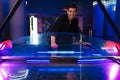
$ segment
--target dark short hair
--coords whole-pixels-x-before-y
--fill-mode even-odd
[[[67,8],[67,9],[72,8],[76,8],[77,11],[77,6],[74,4],[69,4]]]

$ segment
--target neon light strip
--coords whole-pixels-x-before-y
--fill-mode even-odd
[[[101,61],[102,60],[103,61],[107,59],[87,59],[85,60],[77,60],[77,62],[81,62],[84,61],[82,62],[93,61]]]
[[[37,62],[40,63],[38,62],[43,63],[50,63],[50,60],[25,60],[28,62],[35,62],[35,63]]]
[[[67,67],[63,68],[58,68],[60,67],[56,68],[42,68],[38,70],[41,71],[58,71],[56,72],[61,71],[80,71],[80,69],[78,68],[65,68]]]
[[[30,18],[30,43],[32,44],[36,44],[37,45],[39,40],[38,39],[38,33],[37,29],[38,25],[37,22],[38,22],[36,17],[32,16]]]
[[[36,53],[41,53],[54,54],[69,54],[80,53],[84,53],[80,51],[80,52],[68,51],[40,51]]]
[[[70,54],[74,54],[74,51],[48,51],[48,53],[53,54],[59,53],[60,54],[64,54],[69,53]]]

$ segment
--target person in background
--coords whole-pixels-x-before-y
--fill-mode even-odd
[[[78,24],[78,19],[76,18],[77,10],[77,6],[75,4],[71,4],[69,5],[68,5],[67,9],[67,13],[62,15],[58,17],[57,17],[55,21],[50,29],[50,32],[59,33],[61,33],[61,35],[57,36],[59,35],[53,34],[52,34],[50,38],[51,40],[51,47],[54,48],[58,48],[61,44],[65,45],[65,44],[69,45],[67,44],[71,44],[72,40],[72,36],[75,32],[76,35],[76,33],[80,33],[80,30]],[[70,33],[69,34],[69,35],[66,34]]]

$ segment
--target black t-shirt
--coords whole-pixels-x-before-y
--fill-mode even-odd
[[[62,32],[69,33],[67,32],[72,33],[79,33],[78,20],[79,19],[75,18],[70,22],[68,19],[68,18],[67,14],[64,14],[64,15],[57,17],[55,21],[52,25],[50,31],[51,32]]]
[[[72,43],[72,40],[73,34],[81,32],[80,31],[80,30],[78,26],[78,20],[79,19],[75,18],[70,22],[68,19],[68,18],[67,14],[64,14],[64,15],[57,17],[55,21],[52,25],[50,29],[50,32],[54,33],[54,34],[56,37],[56,43],[59,45],[67,45]]]

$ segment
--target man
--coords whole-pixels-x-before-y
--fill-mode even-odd
[[[67,9],[67,14],[65,14],[57,18],[53,24],[51,30],[50,28],[50,32],[62,33],[59,35],[59,36],[55,34],[56,35],[51,35],[51,47],[54,48],[58,48],[59,46],[59,45],[63,44],[64,45],[68,43],[68,44],[71,43],[72,39],[71,35],[73,35],[73,33],[80,33],[79,32],[78,21],[77,17],[76,19],[75,17],[77,13],[77,6],[73,4],[70,4]],[[68,35],[66,34],[65,36],[65,33],[72,33],[70,36],[70,34]]]

